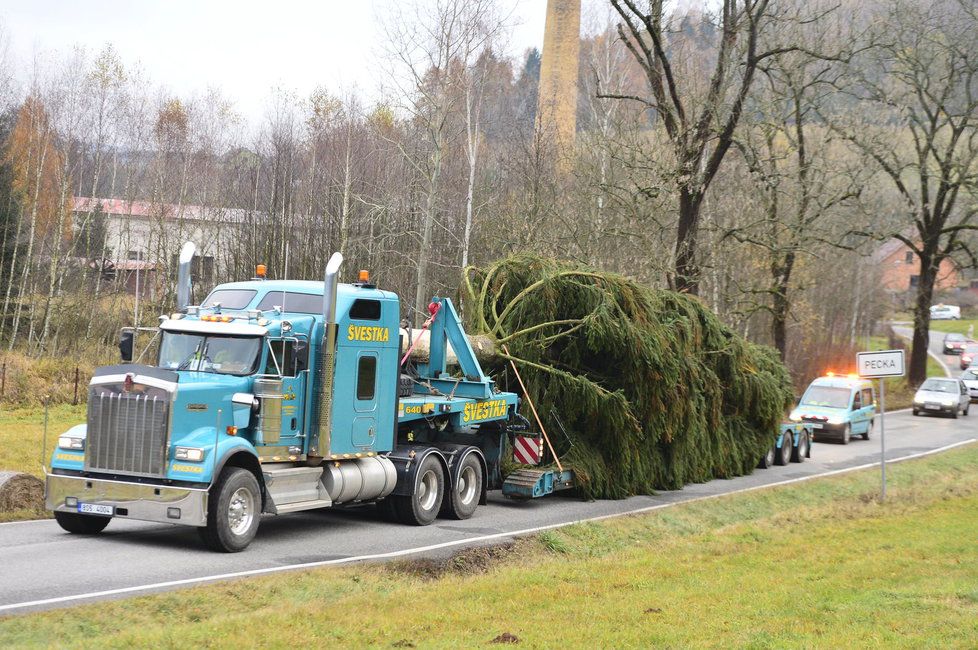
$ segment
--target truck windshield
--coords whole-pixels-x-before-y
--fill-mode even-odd
[[[801,404],[813,406],[820,406],[834,408],[848,408],[850,397],[850,389],[841,387],[817,386],[811,386],[806,392],[802,399]]]
[[[163,334],[159,357],[158,367],[174,370],[185,370],[234,375],[248,375],[255,373],[261,348],[261,339],[257,337],[235,337],[206,335],[168,331]]]

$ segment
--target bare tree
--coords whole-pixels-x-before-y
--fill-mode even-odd
[[[648,108],[661,123],[670,142],[674,168],[671,175],[678,194],[678,202],[673,284],[677,290],[695,294],[699,292],[701,274],[697,254],[697,240],[704,197],[733,142],[735,129],[743,114],[746,99],[760,64],[773,56],[798,49],[796,45],[777,45],[776,33],[779,24],[789,19],[786,10],[771,6],[770,0],[723,0],[717,14],[669,15],[666,11],[666,1],[609,0],[622,21],[618,27],[618,34],[646,75],[647,90],[645,94],[600,93],[600,97],[635,101]],[[698,61],[712,61],[712,70],[697,69]]]
[[[973,266],[977,260],[965,234],[978,228],[974,195],[978,173],[978,15],[973,3],[966,0],[888,0],[880,22],[879,46],[853,62],[850,94],[860,100],[859,110],[839,110],[829,116],[835,129],[872,162],[901,199],[902,208],[892,221],[892,231],[882,219],[874,235],[899,239],[912,250],[921,264],[914,305],[914,331],[909,373],[910,384],[919,384],[926,376],[931,304],[939,269],[945,260],[962,257]]]

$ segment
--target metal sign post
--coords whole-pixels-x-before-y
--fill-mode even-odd
[[[859,377],[869,379],[878,378],[880,382],[880,438],[881,460],[881,501],[885,500],[886,492],[885,437],[885,378],[890,377],[901,377],[905,375],[904,350],[888,350],[875,352],[863,352],[857,353],[857,369]]]

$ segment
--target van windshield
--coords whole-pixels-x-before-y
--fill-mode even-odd
[[[185,370],[234,375],[249,375],[255,372],[261,348],[261,339],[257,337],[212,336],[199,334],[168,331],[164,333],[160,349],[158,367],[174,370]]]
[[[847,408],[849,404],[851,392],[849,388],[840,387],[818,386],[811,386],[806,392],[801,401],[801,405],[829,407],[832,408]]]

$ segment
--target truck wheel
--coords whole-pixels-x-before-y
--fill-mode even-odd
[[[261,494],[258,482],[254,475],[244,468],[229,467],[223,470],[208,499],[207,526],[198,529],[200,535],[205,544],[213,550],[223,552],[238,552],[244,550],[256,535],[259,525],[261,513]]]
[[[804,431],[800,434],[798,446],[794,448],[791,458],[791,462],[802,463],[808,455],[809,441],[807,431]]]
[[[867,430],[862,434],[862,438],[867,441],[870,440],[871,435],[874,424],[875,423],[871,420],[867,426]]]
[[[88,535],[97,534],[104,530],[110,521],[112,517],[97,516],[55,511],[54,516],[57,522],[61,528],[70,533]]]
[[[412,525],[427,525],[433,522],[439,513],[444,496],[445,477],[442,465],[434,455],[428,455],[421,464],[417,471],[412,495],[389,497],[401,523]]]
[[[851,424],[847,423],[843,430],[842,440],[842,444],[848,445],[851,439]]]
[[[787,465],[791,459],[793,447],[793,437],[788,431],[782,435],[781,443],[781,447],[776,458],[776,465]]]
[[[482,492],[483,482],[483,474],[481,464],[474,453],[470,453],[463,459],[456,482],[447,493],[442,506],[441,514],[452,519],[462,520],[470,518],[477,509]]]
[[[758,467],[762,469],[767,469],[774,465],[775,460],[776,448],[773,443],[768,449],[766,453],[761,459],[758,464]]]

